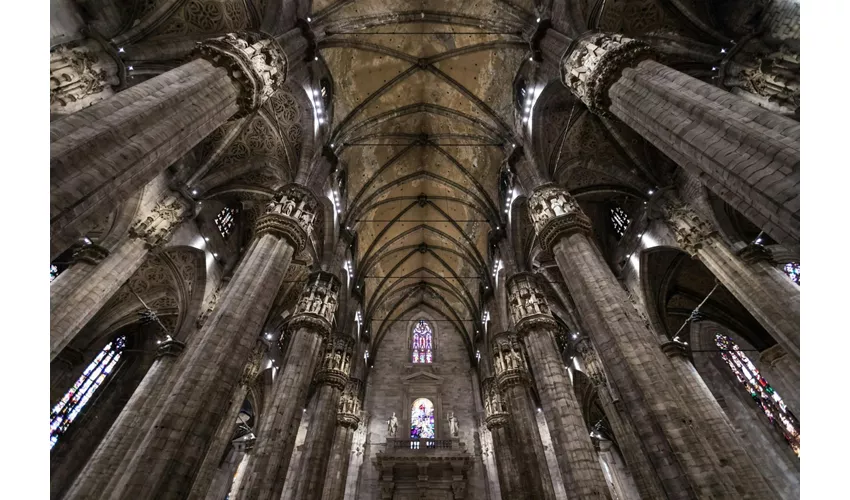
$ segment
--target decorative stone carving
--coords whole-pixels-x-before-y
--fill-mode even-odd
[[[689,359],[689,350],[687,344],[683,342],[675,340],[673,340],[661,344],[661,348],[664,353],[670,358],[679,357]]]
[[[546,251],[550,251],[559,238],[567,236],[575,232],[587,234],[591,233],[591,221],[583,212],[576,201],[567,190],[553,184],[547,184],[538,188],[533,192],[528,201],[529,214],[542,246]]]
[[[251,384],[260,371],[262,362],[267,351],[267,347],[265,343],[258,339],[255,344],[241,374],[239,382],[240,386],[247,386]]]
[[[507,283],[509,307],[509,311],[518,331],[522,333],[534,327],[545,327],[555,329],[557,325],[551,315],[546,297],[538,285],[535,276],[529,273],[517,273],[508,279]]]
[[[241,86],[240,110],[235,117],[248,115],[259,108],[285,81],[288,64],[286,54],[276,40],[258,33],[244,32],[237,32],[214,38],[199,43],[196,52],[202,57],[217,65],[227,68],[232,78]]]
[[[710,223],[701,218],[696,211],[675,197],[668,194],[661,203],[665,221],[670,225],[677,241],[684,251],[695,257],[699,249],[709,242],[718,233]]]
[[[154,355],[158,358],[166,356],[173,357],[178,357],[182,353],[185,348],[185,343],[173,339],[169,337],[168,339],[157,346],[156,355]]]
[[[338,403],[337,416],[337,423],[341,426],[357,429],[360,421],[361,402],[359,398],[361,383],[358,379],[351,379],[347,383]]]
[[[316,218],[317,211],[319,206],[313,195],[306,189],[296,184],[289,184],[283,188],[276,198],[267,204],[264,212],[256,221],[256,234],[271,233],[287,238],[293,245],[296,255],[305,249],[307,240],[313,229],[313,222]]]
[[[448,415],[449,427],[451,437],[458,437],[459,433],[459,425],[458,420],[453,412]]]
[[[598,388],[606,385],[607,379],[601,362],[596,351],[588,338],[585,336],[576,341],[575,348],[582,360],[585,368],[585,373],[590,379],[594,386]]]
[[[496,375],[499,386],[503,389],[521,383],[528,383],[529,379],[528,371],[523,352],[522,346],[517,335],[512,332],[503,332],[494,336],[492,350]]]
[[[145,240],[147,247],[152,249],[160,247],[168,241],[178,225],[192,215],[192,205],[178,194],[169,193],[159,200],[144,220],[138,220],[129,230],[130,237]]]
[[[311,326],[324,336],[329,336],[331,331],[335,313],[338,306],[337,299],[340,287],[340,281],[332,274],[320,270],[311,274],[296,306],[295,311],[289,323],[291,329],[301,326]]]
[[[758,262],[766,262],[772,265],[776,265],[776,261],[774,260],[771,252],[761,244],[751,243],[735,253],[735,254],[748,264],[754,264]]]
[[[351,365],[352,345],[351,339],[347,337],[336,337],[331,339],[325,344],[325,348],[321,363],[317,370],[315,380],[317,384],[326,384],[336,387],[341,390],[345,388],[350,370]]]
[[[484,395],[485,419],[485,423],[488,429],[492,431],[507,424],[509,420],[509,414],[507,404],[504,400],[497,384],[493,378],[488,378],[483,381]]]
[[[561,80],[593,113],[605,116],[610,116],[608,109],[610,105],[608,91],[621,75],[623,69],[633,66],[653,55],[647,44],[617,34],[597,33],[587,33],[573,43],[573,50],[562,56],[561,71]]]
[[[74,263],[82,262],[93,266],[98,264],[109,255],[109,251],[105,248],[96,244],[88,244],[79,248],[73,252],[72,259]]]
[[[95,102],[112,94],[111,86],[119,83],[114,62],[106,57],[100,58],[101,50],[92,50],[85,45],[73,47],[62,45],[51,52],[50,67],[50,94],[51,112],[66,114],[77,111]]]
[[[387,438],[395,438],[397,433],[398,427],[398,420],[396,415],[394,411],[391,417],[387,421]]]

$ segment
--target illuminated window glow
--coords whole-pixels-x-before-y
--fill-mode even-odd
[[[410,439],[433,439],[435,436],[435,427],[434,408],[433,403],[428,399],[424,398],[420,398],[414,401],[411,410],[411,426]]]
[[[51,265],[50,268],[50,281],[52,282],[60,273],[57,266],[55,265]]]
[[[108,343],[91,363],[72,387],[55,407],[51,410],[50,437],[50,444],[51,450],[58,440],[65,432],[104,381],[113,370],[120,358],[125,346],[125,337],[121,336]]]
[[[623,209],[618,206],[616,206],[610,209],[611,215],[611,221],[618,239],[622,238],[626,231],[630,223],[630,219]]]
[[[765,414],[768,420],[777,431],[781,433],[795,454],[799,455],[800,439],[799,423],[787,407],[780,396],[767,382],[748,358],[729,337],[717,334],[714,338],[723,359],[731,369],[739,381],[745,388],[761,411]]]
[[[784,265],[784,271],[796,284],[800,285],[800,264],[795,262],[790,262]]]
[[[215,223],[223,239],[227,239],[232,232],[234,225],[234,210],[226,206],[215,218]]]
[[[412,363],[432,363],[433,357],[432,331],[430,326],[425,320],[420,320],[414,328],[412,342]]]

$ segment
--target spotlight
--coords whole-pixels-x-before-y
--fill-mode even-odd
[[[192,195],[197,195],[198,193],[199,192],[195,189],[192,190]]]
[[[130,71],[133,71],[134,69],[135,68],[131,65],[126,68]]]
[[[654,194],[654,190],[650,189],[649,191],[648,189],[648,194],[650,195]]]
[[[118,50],[119,53],[124,53],[125,51],[126,50],[122,47],[121,46]]]

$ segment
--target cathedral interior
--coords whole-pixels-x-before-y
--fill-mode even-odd
[[[791,0],[50,0],[50,498],[68,500],[281,500],[795,499],[800,497],[800,4]]]

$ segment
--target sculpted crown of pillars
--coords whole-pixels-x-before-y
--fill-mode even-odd
[[[553,184],[548,184],[535,189],[529,198],[528,205],[529,214],[544,250],[550,251],[553,245],[561,236],[565,236],[575,232],[579,232],[587,234],[591,233],[591,221],[583,212],[574,198],[564,189]]]
[[[192,205],[179,194],[169,193],[162,197],[144,219],[137,220],[129,230],[130,237],[145,240],[145,246],[152,249],[159,247],[167,242],[179,224],[192,215]]]
[[[263,214],[258,217],[255,226],[255,232],[258,236],[265,233],[271,233],[287,239],[293,246],[296,254],[304,250],[308,239],[312,231],[312,224],[315,219],[319,205],[312,193],[306,189],[296,184],[291,184],[284,187],[275,198],[267,205]]]
[[[692,208],[670,193],[664,193],[660,201],[660,207],[662,211],[664,220],[669,224],[677,241],[684,251],[695,257],[699,249],[703,246],[718,233],[712,224],[704,219]]]
[[[575,349],[583,362],[585,367],[585,373],[590,379],[594,386],[598,387],[606,385],[606,376],[603,369],[601,361],[590,341],[585,335],[575,343]]]
[[[620,76],[622,70],[650,57],[652,53],[647,44],[617,34],[597,33],[588,33],[574,41],[562,58],[561,67],[561,80],[593,113],[604,116],[610,116],[608,109],[611,103],[607,93],[611,86]]]
[[[239,101],[240,110],[234,117],[244,116],[258,109],[281,85],[285,81],[288,64],[286,53],[274,38],[263,34],[247,32],[228,33],[223,36],[209,39],[199,43],[196,49],[197,54],[216,65],[227,68],[231,76],[241,87],[242,92]]]
[[[325,346],[321,362],[317,369],[315,380],[317,384],[327,384],[344,391],[347,383],[351,365],[352,347],[352,340],[346,336],[340,336],[329,339]]]
[[[530,381],[522,346],[517,335],[512,332],[503,332],[494,336],[492,345],[493,363],[498,383],[502,388],[509,387],[518,384],[528,383]]]
[[[491,376],[483,381],[485,417],[485,423],[488,429],[492,430],[506,425],[509,421],[509,414],[507,404],[503,397],[495,380]]]
[[[518,332],[523,333],[536,326],[556,327],[557,325],[551,315],[546,296],[539,287],[535,275],[528,273],[518,273],[511,277],[507,282],[509,310]]]
[[[360,380],[354,379],[350,379],[346,385],[339,400],[337,410],[337,423],[339,425],[356,429],[360,422],[361,401],[359,396],[360,392],[361,384]]]
[[[239,383],[240,386],[248,386],[258,375],[261,369],[261,365],[267,351],[267,347],[266,343],[259,339],[255,343],[255,344],[246,363],[240,376]]]
[[[340,287],[340,281],[333,274],[322,271],[318,271],[311,274],[296,306],[295,311],[289,323],[290,328],[304,327],[311,327],[327,338],[332,330],[335,312],[338,306],[338,295]]]

